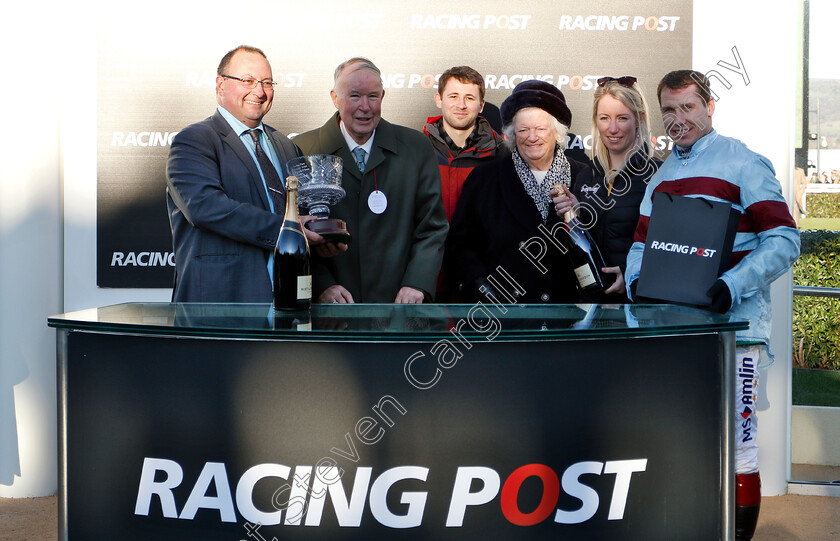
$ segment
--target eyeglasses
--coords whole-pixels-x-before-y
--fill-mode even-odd
[[[619,78],[607,77],[602,77],[596,80],[599,87],[605,85],[606,83],[614,81],[618,83],[619,85],[630,88],[637,82],[637,78],[632,76],[624,76]]]
[[[262,85],[263,90],[268,91],[273,90],[277,83],[277,82],[266,80],[259,81],[253,78],[249,77],[241,78],[233,76],[228,75],[220,74],[221,77],[229,79],[233,79],[239,81],[244,88],[251,89],[255,89],[258,83]]]

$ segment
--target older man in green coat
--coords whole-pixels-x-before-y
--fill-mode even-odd
[[[332,258],[315,257],[313,261],[313,295],[318,302],[419,303],[432,300],[441,263],[448,224],[442,202],[439,171],[433,149],[427,138],[419,132],[381,120],[381,103],[384,93],[380,71],[371,61],[354,57],[338,66],[331,96],[338,112],[321,127],[296,137],[295,142],[305,154],[332,154],[342,158],[344,165],[342,185],[346,191],[346,197],[331,209],[331,216],[345,221],[353,239],[347,251]]]

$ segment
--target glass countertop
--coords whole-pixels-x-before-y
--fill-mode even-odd
[[[307,312],[276,312],[269,304],[151,303],[127,303],[66,313],[48,318],[49,327],[91,332],[198,337],[309,341],[353,341],[434,342],[444,338],[457,339],[456,334],[469,338],[481,337],[487,340],[512,341],[588,339],[737,331],[748,328],[748,322],[693,308],[670,305],[601,305],[591,304],[551,305],[439,304],[316,304]]]

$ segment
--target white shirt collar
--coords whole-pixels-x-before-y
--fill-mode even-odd
[[[358,144],[347,131],[344,123],[340,119],[340,129],[347,145],[351,152],[356,148],[360,147],[364,149],[366,153],[366,162],[370,155],[376,131],[375,130],[364,144]]]

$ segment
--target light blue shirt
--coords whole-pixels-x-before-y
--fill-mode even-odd
[[[278,213],[278,209],[275,209],[263,173],[256,156],[256,148],[252,138],[247,132],[252,129],[237,119],[232,114],[222,107],[218,105],[218,110],[241,140],[251,155],[254,162],[257,166],[270,207],[273,212]],[[260,130],[260,144],[277,171],[285,187],[285,176],[283,167],[274,149],[274,145],[270,142],[265,131],[263,124],[261,122],[255,129]],[[279,209],[282,213],[285,209]]]
[[[218,111],[229,124],[248,150],[257,166],[269,204],[271,211],[277,213],[268,189],[266,181],[256,155],[256,148],[253,139],[247,132],[252,129],[237,119],[232,114],[222,107],[218,105]],[[260,129],[260,144],[274,166],[285,186],[285,175],[279,159],[275,152],[274,147],[268,139],[262,121],[255,129]],[[268,262],[267,266],[270,279],[273,285],[273,253],[269,252]],[[282,212],[286,209],[278,209]]]

